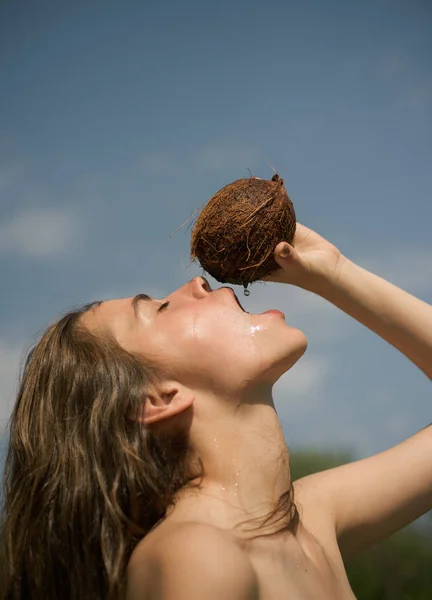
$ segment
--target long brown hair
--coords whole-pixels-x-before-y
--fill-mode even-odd
[[[175,493],[188,482],[187,463],[190,459],[190,450],[184,436],[164,441],[163,446],[149,429],[130,416],[142,402],[149,375],[142,361],[124,350],[112,339],[96,337],[80,326],[79,317],[89,306],[63,316],[59,322],[49,327],[27,359],[10,423],[10,435],[4,475],[4,504],[0,532],[0,600],[66,600],[115,599],[124,597],[126,564],[135,545],[164,515]]]
[[[142,403],[147,385],[152,375],[142,359],[122,349],[114,339],[93,335],[80,324],[80,315],[92,306],[88,305],[81,309],[67,314],[48,329],[28,356],[10,423],[10,435],[4,475],[4,504],[0,527],[0,600],[118,600],[124,598],[126,589],[125,572],[130,555],[137,544],[163,517],[180,489],[192,484],[189,468],[193,460],[195,483],[203,474],[203,464],[189,447],[187,431],[162,440],[131,416]],[[295,527],[298,519],[291,488],[281,497],[279,504],[264,523],[278,515],[283,522],[281,531]]]

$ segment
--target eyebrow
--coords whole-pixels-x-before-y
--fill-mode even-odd
[[[103,302],[104,301],[98,300],[100,301],[95,301],[82,305],[78,310],[79,313],[84,313],[94,309],[100,306]]]
[[[153,301],[153,297],[152,299],[149,295],[142,293],[140,293],[135,296],[132,300],[132,305],[134,312],[136,318],[138,318],[138,311],[139,303],[142,301]]]

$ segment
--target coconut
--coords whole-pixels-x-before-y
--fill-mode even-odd
[[[253,177],[237,180],[219,190],[204,207],[196,221],[191,237],[191,260],[198,260],[203,269],[219,282],[242,285],[246,288],[249,283],[260,280],[280,267],[274,259],[274,249],[279,242],[284,241],[292,244],[296,228],[296,218],[293,205],[285,189],[283,180],[276,173],[270,181]]]

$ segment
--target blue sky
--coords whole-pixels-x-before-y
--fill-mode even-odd
[[[0,5],[0,421],[4,424],[11,410],[17,370],[24,353],[40,331],[63,310],[82,302],[145,292],[160,297],[202,271],[189,263],[189,233],[186,227],[169,240],[168,235],[222,186],[249,173],[270,179],[270,162],[283,177],[300,221],[319,231],[353,259],[431,303],[432,299],[431,171],[432,145],[432,8],[427,0],[263,2],[144,2],[136,0],[54,2],[46,1],[3,0]],[[273,307],[284,311],[288,322],[304,330],[310,342],[307,354],[276,386],[275,399],[289,446],[350,447],[361,457],[380,451],[414,433],[432,420],[431,383],[392,348],[322,300],[300,290],[271,284],[252,286],[250,298],[239,297],[247,310],[260,312]]]

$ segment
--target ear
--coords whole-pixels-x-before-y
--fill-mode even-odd
[[[165,382],[154,385],[146,394],[144,401],[139,409],[137,420],[146,425],[158,422],[172,417],[184,411],[192,405],[195,399],[192,391],[182,386],[175,382]]]

